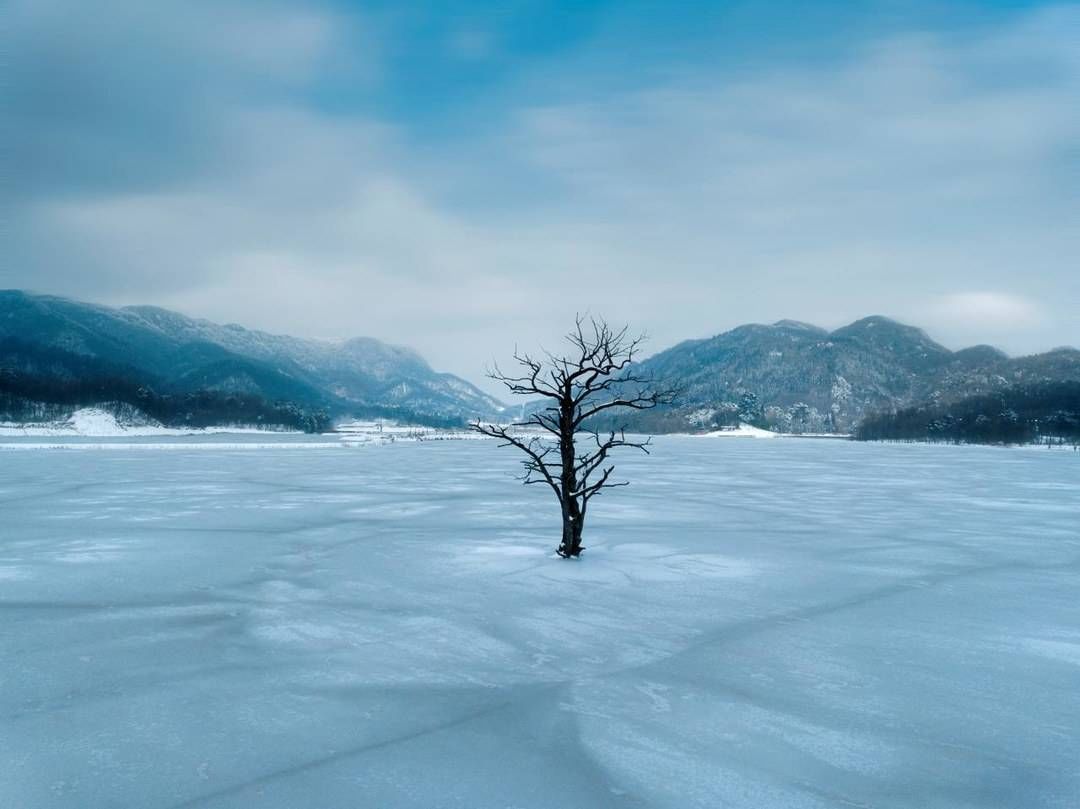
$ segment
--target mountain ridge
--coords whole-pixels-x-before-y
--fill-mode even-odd
[[[1080,352],[1069,348],[1013,358],[993,346],[978,345],[954,351],[933,340],[924,330],[880,315],[871,315],[830,331],[801,321],[781,320],[771,324],[745,324],[709,337],[683,341],[637,363],[639,370],[683,388],[682,402],[675,407],[631,416],[627,421],[632,428],[673,430],[722,426],[737,418],[780,431],[849,432],[867,415],[928,402],[940,402],[999,391],[1015,384],[1080,379]]]
[[[24,345],[36,345],[131,366],[158,384],[181,392],[203,389],[246,393],[270,400],[289,400],[310,408],[322,408],[334,415],[369,415],[377,411],[399,412],[403,416],[458,421],[499,412],[504,405],[461,378],[434,371],[416,351],[362,336],[334,342],[274,334],[231,324],[223,325],[153,306],[111,307],[15,290],[0,290],[0,338],[18,339]]]
[[[309,412],[326,412],[328,416],[377,415],[437,423],[461,423],[470,418],[499,418],[506,406],[460,377],[435,371],[415,350],[362,336],[334,342],[272,333],[188,316],[153,305],[111,307],[15,290],[0,290],[0,371],[9,370],[35,390],[42,390],[41,375],[51,375],[71,389],[81,373],[94,375],[96,391],[122,375],[164,399],[156,405],[165,413],[177,408],[171,398],[202,392],[211,397],[242,396],[251,412],[276,411],[256,403],[288,403]],[[748,323],[709,337],[684,340],[635,364],[638,370],[684,389],[678,405],[615,419],[642,431],[675,432],[709,429],[740,420],[783,432],[851,432],[867,415],[927,404],[937,406],[971,396],[989,395],[1019,385],[1080,379],[1080,351],[1067,347],[1016,358],[983,343],[954,351],[933,340],[924,330],[880,315],[870,315],[830,331],[810,323],[786,318],[770,324]]]

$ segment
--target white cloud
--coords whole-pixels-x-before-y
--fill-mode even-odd
[[[1021,295],[998,291],[970,291],[948,294],[932,299],[910,312],[911,317],[927,327],[938,339],[957,347],[981,343],[1009,346],[1023,345],[1030,340],[1031,334],[1053,325],[1053,317],[1046,308]]]
[[[995,329],[1006,328],[1028,328],[1038,323],[1043,317],[1041,310],[1035,303],[1020,296],[997,292],[967,292],[948,295],[931,304],[931,311],[942,320],[958,321],[964,325],[988,326]]]

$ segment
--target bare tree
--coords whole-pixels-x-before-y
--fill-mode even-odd
[[[651,378],[639,373],[632,365],[645,336],[631,337],[626,326],[615,330],[602,319],[576,317],[575,329],[566,338],[572,349],[566,357],[543,351],[544,360],[516,351],[514,356],[522,375],[505,375],[496,365],[489,377],[504,384],[513,394],[540,398],[540,405],[520,421],[507,425],[473,422],[472,429],[503,442],[500,446],[513,446],[525,453],[523,483],[549,485],[559,502],[562,516],[562,537],[556,553],[565,558],[577,557],[582,551],[581,541],[585,518],[591,500],[608,488],[628,485],[628,481],[614,481],[610,455],[616,449],[627,447],[647,452],[650,439],[634,440],[626,437],[624,425],[602,431],[596,427],[600,416],[645,410],[673,402],[677,392],[674,388],[657,388]]]

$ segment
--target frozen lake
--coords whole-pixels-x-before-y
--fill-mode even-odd
[[[832,441],[662,438],[650,457],[625,456],[619,468],[635,483],[595,500],[580,562],[553,558],[559,528],[550,492],[516,483],[516,455],[486,442],[447,442],[344,448],[294,437],[286,445],[169,441],[170,446],[89,443],[78,450],[0,449],[0,806],[16,809],[169,809],[183,807],[369,808],[794,807],[1070,807],[1080,806],[1080,457],[1071,451],[862,444]]]

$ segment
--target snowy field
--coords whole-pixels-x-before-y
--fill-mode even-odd
[[[88,443],[79,448],[0,451],[0,806],[15,809],[179,809],[183,807],[273,807],[277,809],[686,807],[1069,807],[1080,807],[1080,454],[1064,451],[783,440],[658,439],[652,457],[626,457],[621,467],[636,483],[597,499],[581,561],[553,559],[558,529],[549,493],[514,482],[515,456],[489,442],[432,442],[352,447],[296,436],[249,444],[170,439],[168,445]]]

